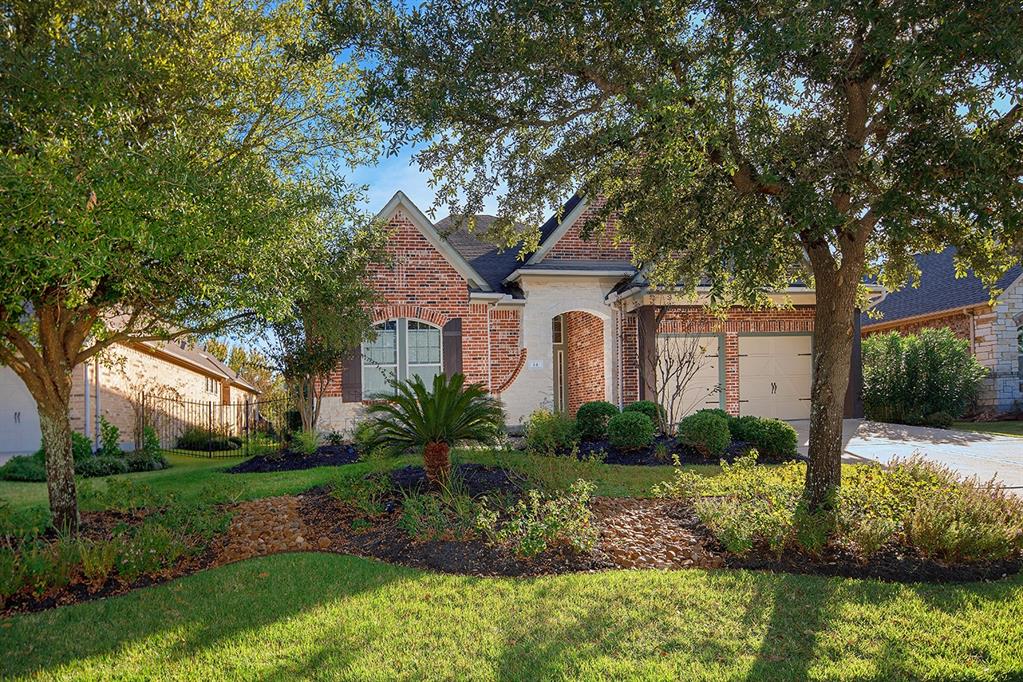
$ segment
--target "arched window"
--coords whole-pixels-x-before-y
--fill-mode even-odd
[[[379,323],[374,326],[376,333],[375,340],[363,344],[363,365],[362,392],[364,398],[393,394],[390,380],[405,381],[417,374],[429,385],[433,377],[442,372],[442,329],[422,321],[404,318],[399,318]]]

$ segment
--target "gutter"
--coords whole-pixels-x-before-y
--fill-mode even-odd
[[[526,299],[518,299],[513,297],[509,294],[504,294],[496,292],[470,292],[469,297],[470,303],[486,303],[493,306],[502,305],[525,305]]]
[[[516,270],[503,280],[503,283],[508,283],[516,281],[525,275],[557,276],[568,277],[578,277],[582,276],[599,277],[622,277],[637,274],[634,269],[627,270],[619,269],[593,270],[572,270],[545,268],[537,268],[521,269]]]

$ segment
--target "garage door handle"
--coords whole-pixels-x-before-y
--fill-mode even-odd
[[[14,423],[16,424],[20,424],[20,418],[21,414],[20,411],[14,413]]]
[[[777,393],[777,384],[774,382],[771,383],[772,395],[774,395]]]
[[[747,403],[749,402],[748,398],[747,400],[741,400],[741,399],[737,402],[742,403]]]

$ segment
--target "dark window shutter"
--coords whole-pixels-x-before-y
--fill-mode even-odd
[[[362,360],[361,345],[350,353],[345,359],[342,364],[342,402],[361,402],[362,398]]]
[[[442,360],[444,373],[450,378],[453,374],[462,373],[462,321],[459,317],[448,321],[443,327],[443,356]]]

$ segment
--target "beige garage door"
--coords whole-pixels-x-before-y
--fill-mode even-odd
[[[789,419],[809,419],[812,367],[812,348],[810,335],[780,335],[739,336],[739,414]]]
[[[40,428],[36,404],[27,388],[18,376],[9,367],[0,367],[0,454],[18,454],[35,452],[40,446]]]
[[[669,410],[672,421],[678,422],[682,417],[701,409],[722,407],[722,390],[720,374],[720,337],[714,335],[700,336],[676,335],[659,335],[657,339],[657,383],[663,404]]]

